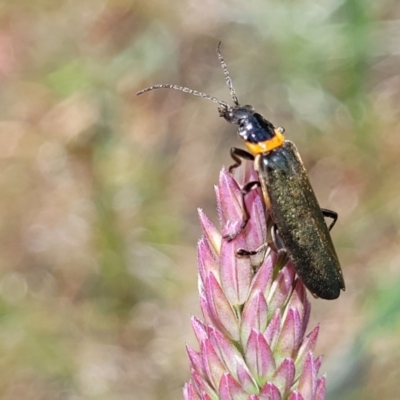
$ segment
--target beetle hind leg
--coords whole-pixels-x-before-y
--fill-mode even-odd
[[[324,217],[327,217],[332,219],[332,221],[330,225],[328,227],[329,231],[332,229],[336,222],[338,218],[338,213],[334,211],[327,209],[321,208],[322,213]]]

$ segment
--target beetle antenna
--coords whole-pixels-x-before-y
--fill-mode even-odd
[[[235,92],[231,78],[226,64],[220,50],[221,42],[222,41],[220,41],[217,46],[217,54],[225,77],[226,83],[229,89],[231,97],[233,101],[236,106],[239,106],[239,102],[237,96]]]
[[[171,89],[194,95],[205,99],[210,100],[215,103],[227,110],[232,109],[227,103],[215,97],[199,91],[177,85],[167,84],[158,84],[146,88],[139,91],[136,95],[140,95],[146,92],[156,89],[163,89],[161,88]],[[221,42],[219,42],[217,46],[217,54],[224,74],[226,83],[229,89],[231,97],[235,105],[235,106],[239,106],[239,102],[226,64],[220,50]]]
[[[140,95],[146,92],[156,89],[163,89],[161,88],[171,89],[194,95],[195,96],[201,97],[205,99],[210,100],[215,103],[226,109],[231,109],[231,108],[226,102],[222,101],[215,97],[204,93],[199,91],[177,85],[167,84],[158,84],[146,88],[141,90],[136,95]]]

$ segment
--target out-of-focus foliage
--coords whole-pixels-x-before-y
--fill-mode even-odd
[[[229,147],[239,145],[233,128],[219,119],[214,103],[173,91],[155,91],[136,98],[136,91],[154,83],[177,83],[229,100],[229,95],[215,52],[219,39],[241,103],[250,103],[277,125],[285,126],[287,138],[297,143],[322,207],[334,209],[340,214],[333,235],[346,277],[347,291],[336,302],[313,301],[313,320],[321,323],[318,353],[323,353],[331,399],[384,399],[397,397],[400,359],[399,287],[400,281],[400,4],[396,1],[333,0],[171,1],[96,0],[70,1],[2,1],[0,8],[0,273],[0,398],[5,399],[180,399],[182,383],[190,377],[183,342],[194,342],[188,316],[197,311],[195,243],[200,234],[195,207],[202,207],[215,216],[213,190],[221,164],[230,165]]]

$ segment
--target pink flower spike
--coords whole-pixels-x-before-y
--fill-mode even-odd
[[[305,400],[301,394],[296,391],[295,391],[289,396],[288,400]]]
[[[212,327],[209,327],[209,335],[210,341],[219,358],[223,363],[228,371],[242,386],[247,392],[255,392],[255,382],[250,373],[243,358],[243,357],[233,344],[220,332],[216,329]]]
[[[302,372],[299,379],[298,386],[298,390],[302,395],[305,400],[314,400],[314,394],[316,389],[317,379],[315,367],[312,353],[310,351],[306,358],[306,360],[303,366]]]
[[[201,350],[202,358],[202,362],[204,366],[204,370],[206,374],[208,380],[212,383],[213,387],[217,387],[223,374],[226,373],[226,369],[214,349],[210,342],[207,340],[202,343]]]
[[[206,240],[211,246],[214,252],[214,254],[219,254],[219,250],[221,245],[221,235],[217,230],[210,220],[207,217],[201,209],[198,209],[198,213],[202,229]]]
[[[298,313],[296,309],[289,309],[283,324],[275,351],[283,358],[289,357],[293,357],[298,350],[299,342],[298,334],[301,328],[301,321]]]
[[[310,304],[307,298],[306,294],[306,290],[304,286],[300,280],[297,280],[292,294],[286,307],[290,309],[291,308],[296,309],[301,317],[303,324],[303,329],[300,335],[304,335],[306,326],[307,326],[309,317],[310,309]]]
[[[317,341],[319,330],[319,326],[317,325],[307,336],[303,341],[303,342],[298,352],[298,355],[296,359],[296,366],[300,371],[301,369],[306,357],[311,350],[311,353],[314,349]]]
[[[261,197],[258,192],[261,189],[253,189],[246,197],[246,204],[249,211],[250,217],[246,231],[246,240],[247,246],[244,248],[251,250],[255,250],[260,246],[264,244],[267,236],[266,218],[260,218],[259,216],[264,214],[264,206]],[[257,259],[256,265],[260,265],[263,261],[267,248],[266,248],[259,254],[252,257],[253,265]]]
[[[196,336],[197,341],[200,343],[208,338],[208,335],[206,325],[196,317],[192,317],[191,320],[192,327],[194,332]]]
[[[198,395],[202,400],[206,398],[205,394],[208,394],[213,400],[216,396],[216,393],[210,385],[210,384],[207,380],[202,378],[195,370],[191,369],[192,383],[193,386],[195,390]]]
[[[274,375],[272,380],[279,390],[283,398],[287,396],[286,395],[291,392],[289,390],[293,384],[294,379],[295,375],[295,368],[293,360],[287,357],[280,365],[277,369]]]
[[[241,247],[245,247],[246,243],[240,235],[236,240],[230,242],[226,241],[223,242],[221,248],[220,267],[221,285],[230,304],[237,307],[243,304],[247,298],[249,291],[251,282],[252,274],[251,266],[249,258],[238,258],[236,254],[237,249]]]
[[[198,263],[199,273],[200,279],[202,284],[204,284],[208,273],[213,272],[214,274],[218,274],[219,267],[218,262],[215,258],[215,256],[210,247],[209,242],[202,238],[198,243]]]
[[[222,378],[220,383],[219,390],[219,400],[247,400],[248,394],[243,390],[239,384],[230,374],[226,373]]]
[[[260,267],[253,278],[250,291],[250,296],[253,291],[262,291],[265,293],[269,293],[272,282],[272,278],[274,266],[277,258],[270,254],[269,254]]]
[[[201,377],[205,378],[205,371],[204,371],[202,359],[200,354],[192,349],[187,345],[186,344],[186,349],[190,362],[192,370],[193,368]]]
[[[289,263],[279,271],[278,275],[273,284],[271,288],[270,294],[267,300],[269,304],[270,309],[274,310],[277,308],[281,308],[291,294],[294,286],[295,271],[291,263]]]
[[[238,364],[244,364],[244,360],[242,355],[232,342],[227,338],[218,330],[212,327],[209,327],[209,338],[215,350],[224,364],[228,372],[236,378],[236,372]]]
[[[264,295],[261,291],[256,291],[246,303],[242,314],[241,333],[241,342],[245,345],[248,341],[250,333],[253,329],[259,332],[264,332],[267,326],[268,308]]]
[[[211,311],[209,306],[207,298],[206,298],[204,293],[200,293],[199,298],[200,306],[202,313],[204,319],[206,324],[211,324],[213,319],[213,316],[211,315]]]
[[[291,357],[293,354],[293,350],[295,350],[295,342],[296,344],[295,335],[295,310],[290,310],[286,317],[283,323],[277,344],[274,350],[279,356],[279,363],[283,359],[287,357]]]
[[[281,324],[281,310],[277,309],[268,326],[264,334],[264,336],[272,351],[275,352],[276,343],[277,343],[280,334]]]
[[[273,383],[267,382],[262,388],[258,396],[259,400],[282,400],[282,397],[278,389]]]
[[[326,380],[325,376],[322,376],[318,381],[316,390],[314,400],[324,400],[325,398],[325,380]]]
[[[238,236],[229,241],[221,236],[201,210],[199,214],[204,234],[198,245],[199,278],[198,283],[199,296],[204,322],[192,317],[192,325],[201,350],[197,352],[187,345],[187,351],[190,362],[191,380],[184,388],[184,400],[324,400],[325,388],[325,377],[319,379],[317,374],[321,363],[321,358],[314,358],[313,353],[318,334],[318,327],[305,337],[311,308],[304,285],[296,276],[295,270],[289,261],[284,267],[277,263],[278,256],[274,249],[266,248],[266,258],[263,251],[249,258],[238,256],[237,249],[253,250],[260,244],[265,243],[266,236],[264,204],[258,187],[246,194],[244,201],[251,216],[247,226]],[[242,172],[234,171],[241,176],[239,185],[226,170],[221,172],[219,185],[216,190],[223,233],[237,233],[244,216],[241,190],[243,186],[257,178],[257,174],[252,170],[252,163],[245,163],[250,170]],[[266,210],[268,216],[272,211]]]
[[[259,389],[257,383],[254,379],[249,370],[244,362],[242,363],[238,363],[237,366],[236,376],[239,383],[246,393],[258,393]]]
[[[219,184],[217,189],[218,197],[218,208],[223,236],[237,233],[243,221],[243,209],[241,191],[237,184],[233,179],[231,175],[224,170],[222,170],[220,174]]]
[[[246,360],[252,373],[261,388],[266,382],[271,377],[276,368],[274,356],[269,346],[262,333],[252,330],[246,348]]]
[[[187,383],[186,383],[183,390],[184,398],[186,400],[202,400],[198,395],[193,386],[191,382]]]
[[[321,366],[323,357],[321,356],[317,357],[314,361],[314,362],[316,373],[317,374],[318,374]]]
[[[207,299],[211,316],[216,327],[222,329],[232,340],[237,341],[239,340],[239,331],[238,322],[233,310],[219,284],[213,274],[210,274],[206,282],[206,291]]]

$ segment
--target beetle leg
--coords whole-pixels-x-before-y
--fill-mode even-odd
[[[271,229],[272,242],[275,248],[275,250],[278,254],[278,258],[276,264],[278,268],[279,269],[283,267],[287,262],[288,261],[288,257],[287,252],[279,236],[278,230],[276,224],[275,226],[275,223]]]
[[[254,160],[254,156],[248,152],[242,149],[231,147],[230,152],[231,158],[236,162],[228,168],[230,173],[236,168],[241,165],[243,159],[252,161]]]
[[[254,250],[249,250],[241,249],[237,250],[236,255],[239,257],[248,257],[256,255],[263,251],[269,247],[278,252],[274,243],[274,238],[275,234],[273,231],[275,225],[271,216],[269,216],[271,215],[267,216],[267,236],[266,241]]]
[[[271,229],[272,242],[275,248],[274,250],[279,254],[285,253],[286,255],[286,250],[279,236],[278,230],[275,224],[274,224]]]
[[[243,249],[238,249],[236,253],[236,256],[239,257],[248,257],[256,255],[268,248],[269,246],[268,242],[264,242],[263,244],[254,250],[251,251]]]
[[[332,219],[333,220],[329,226],[328,228],[330,232],[331,228],[332,229],[336,222],[338,218],[338,213],[334,211],[327,209],[321,208],[322,214],[325,216],[323,217],[328,217]]]
[[[257,187],[260,187],[260,182],[258,181],[251,181],[246,184],[241,190],[241,195],[243,210],[243,219],[241,224],[237,232],[234,233],[229,235],[223,235],[226,240],[231,241],[237,237],[245,228],[250,218],[250,215],[246,205],[245,198],[246,195],[252,190]]]
[[[271,249],[279,254],[276,263],[276,267],[279,271],[288,261],[288,256],[286,251],[282,243],[276,230],[276,224],[271,229],[271,235],[273,242],[267,241],[254,250],[251,251],[243,249],[239,249],[236,253],[236,257],[249,257],[257,255],[261,253],[267,249]]]

